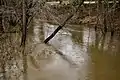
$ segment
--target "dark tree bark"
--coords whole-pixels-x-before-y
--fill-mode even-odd
[[[2,23],[2,13],[0,13],[0,32],[4,32],[4,31]]]
[[[25,51],[26,40],[27,30],[27,23],[26,10],[27,6],[26,8],[26,0],[22,0],[22,4],[23,8],[22,6],[23,13],[23,17],[22,15],[23,20],[21,21],[23,21],[22,28],[22,38],[21,43],[22,49],[23,63],[23,80],[28,80],[27,73],[27,53]]]
[[[106,12],[102,15],[104,15],[104,22],[103,20],[104,28],[104,33],[108,32],[107,31],[107,21],[106,17],[107,13]]]
[[[0,32],[4,32],[4,29],[2,23],[2,13],[0,13]]]
[[[62,4],[62,0],[59,0],[60,4]]]
[[[3,28],[2,21],[2,12],[0,12],[0,32],[3,32]],[[2,0],[0,0],[0,7],[2,4]]]
[[[102,0],[98,0],[98,8],[100,12],[102,8]]]
[[[26,17],[26,4],[25,0],[23,0],[23,18],[22,22],[23,20],[22,29],[22,33],[21,46],[24,46],[25,44],[26,38],[27,28],[27,24],[26,20],[27,22]]]
[[[58,27],[49,37],[44,40],[44,43],[46,43],[53,38],[60,29],[62,29],[62,27],[64,27],[67,22],[68,21],[73,17],[76,12],[78,12],[78,11],[83,3],[84,3],[85,0],[82,0],[80,4],[78,6],[75,12],[68,16],[68,17],[63,23],[63,24]]]

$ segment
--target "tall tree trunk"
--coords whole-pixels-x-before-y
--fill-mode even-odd
[[[99,21],[100,20],[102,20],[99,18],[102,18],[98,15],[101,13],[102,9],[102,4],[101,0],[98,0],[96,1],[97,5],[97,24],[95,26],[95,30],[96,32],[98,27]]]
[[[2,23],[2,13],[0,13],[0,32],[4,32],[4,29]]]
[[[120,1],[118,1],[119,6],[120,8]]]
[[[62,4],[62,0],[59,0],[60,4]]]
[[[102,0],[98,0],[98,8],[100,12],[102,8]]]
[[[22,29],[22,36],[21,43],[22,49],[23,63],[23,80],[27,80],[28,79],[27,76],[27,53],[25,51],[26,40],[27,28],[27,24],[26,20],[27,22],[26,15],[26,0],[21,0],[23,1],[22,5],[23,5],[22,9],[23,7],[23,18],[22,22],[23,20]]]
[[[3,30],[2,19],[2,12],[0,12],[0,32],[1,32],[5,31]],[[0,0],[0,8],[2,4],[2,0]]]
[[[26,37],[27,29],[27,25],[26,20],[27,22],[26,17],[26,4],[25,0],[23,0],[23,18],[22,23],[23,21],[22,28],[22,33],[21,46],[24,45],[25,45]]]

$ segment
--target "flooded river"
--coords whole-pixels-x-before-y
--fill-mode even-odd
[[[6,74],[0,75],[0,78],[5,75],[15,73],[14,75],[20,74],[15,78],[7,79],[9,80],[23,80],[22,78],[17,79],[19,78],[21,74],[19,73],[24,72],[25,80],[72,80],[120,80],[120,63],[119,65],[120,59],[120,42],[119,44],[120,39],[116,36],[110,37],[110,35],[108,32],[106,35],[102,35],[98,32],[96,33],[93,28],[88,28],[87,25],[68,25],[64,28],[60,30],[54,38],[50,40],[48,44],[44,44],[43,41],[45,39],[58,27],[58,25],[54,25],[47,23],[37,23],[36,21],[36,23],[31,26],[30,25],[30,30],[28,31],[27,42],[26,50],[28,54],[27,61],[27,65],[23,59],[23,64],[26,64],[26,69],[25,67],[24,70],[26,71],[19,71],[17,70],[22,69],[20,61],[21,61],[21,58],[17,58],[16,61],[16,65],[19,62],[18,66],[16,66],[11,67],[7,69],[6,70]],[[13,37],[17,36],[19,37],[16,33]],[[9,63],[15,63],[15,61],[13,61]],[[18,40],[17,37],[14,40]],[[14,49],[13,47],[13,51],[16,52]],[[14,43],[16,45],[15,41],[13,41]],[[11,38],[12,42],[13,38]],[[0,80],[4,80],[6,79],[2,79]]]
[[[119,40],[115,37],[110,38],[109,33],[103,36],[104,35],[100,35],[100,33],[95,33],[94,29],[93,28],[89,28],[84,25],[69,25],[58,32],[56,36],[51,40],[50,39],[49,45],[50,45],[55,49],[61,52],[62,54],[57,53],[53,54],[54,53],[54,49],[53,51],[48,48],[48,52],[49,50],[52,52],[47,54],[49,55],[45,58],[41,60],[41,59],[38,60],[40,68],[33,66],[29,65],[28,72],[29,80],[119,80],[120,78],[119,76],[120,72],[120,63],[119,65],[120,57],[120,45]],[[33,37],[34,41],[33,42],[37,44],[37,46],[35,50],[35,53],[37,53],[45,46],[40,44],[40,28],[42,25],[44,35],[44,39],[45,39],[59,26],[46,23],[45,23],[40,26],[34,26],[33,32],[34,36]]]

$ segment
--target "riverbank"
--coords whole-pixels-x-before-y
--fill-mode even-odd
[[[58,6],[54,5],[48,5],[46,6],[42,9],[42,10],[40,14],[40,20],[43,21],[52,22],[57,24],[62,23],[73,11],[74,13],[73,8],[71,5],[56,5]],[[87,11],[83,11],[83,6],[78,12],[74,14],[74,16],[66,23],[73,24],[85,24],[90,23],[91,24],[95,24],[96,18],[96,16],[94,15],[89,15]],[[95,11],[94,13],[96,13]]]
[[[71,5],[63,5],[57,4],[59,5],[46,5],[41,11],[40,16],[40,20],[43,21],[43,20],[49,22],[55,23],[57,24],[61,24],[73,11],[74,13],[73,8]],[[95,5],[91,7],[91,9],[89,9],[89,6],[81,6],[81,7],[78,11],[78,12],[74,14],[74,16],[66,23],[71,24],[90,24],[94,25],[98,24],[97,21],[100,21],[96,19],[101,18],[99,19],[103,22],[104,17],[103,14],[105,12],[101,13],[98,14],[96,8],[95,10]],[[114,24],[118,26],[120,25],[120,18],[119,14],[120,12],[119,10],[115,10],[117,11],[114,11],[114,17],[113,15],[114,20]],[[109,18],[107,18],[109,22],[110,22],[110,21],[109,17],[112,16],[112,13],[110,13],[106,16]],[[100,25],[104,24],[100,22],[99,22]]]

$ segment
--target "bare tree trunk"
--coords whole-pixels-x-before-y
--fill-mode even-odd
[[[120,8],[120,1],[118,1],[119,6]]]
[[[111,33],[111,37],[114,35],[115,29],[116,28],[115,23],[115,11],[114,13],[115,8],[114,6],[114,11],[113,9],[111,12],[111,17],[110,15],[111,21],[111,27],[110,25]],[[112,0],[114,1],[113,4],[114,5],[116,4],[116,0]]]
[[[0,13],[0,32],[4,32],[4,31],[2,23],[2,13]]]
[[[96,1],[97,5],[97,22],[95,26],[95,31],[97,31],[98,26],[100,18],[99,15],[101,13],[102,9],[102,4],[101,0],[98,0]]]
[[[106,18],[107,12],[106,12],[103,14],[104,18],[103,22],[104,28],[104,33],[108,32],[107,31],[107,19]]]
[[[105,44],[106,34],[103,34],[103,38],[101,42],[101,50],[104,51]]]
[[[98,0],[98,7],[100,11],[102,8],[102,0]]]
[[[23,6],[23,18],[22,22],[23,20],[22,29],[22,38],[21,43],[22,49],[23,63],[23,80],[27,80],[27,55],[25,51],[26,39],[27,28],[27,24],[26,20],[27,22],[26,15],[26,2],[25,1],[27,0],[23,0],[23,4],[22,2]]]
[[[0,32],[3,32],[4,31],[2,23],[2,12],[0,12]],[[2,0],[0,0],[0,7],[2,4]]]
[[[22,33],[21,46],[24,45],[25,45],[26,37],[27,29],[26,16],[26,5],[25,0],[23,0],[23,18],[22,22],[23,20],[22,29]]]
[[[62,0],[59,0],[60,3],[58,4],[62,4]]]

